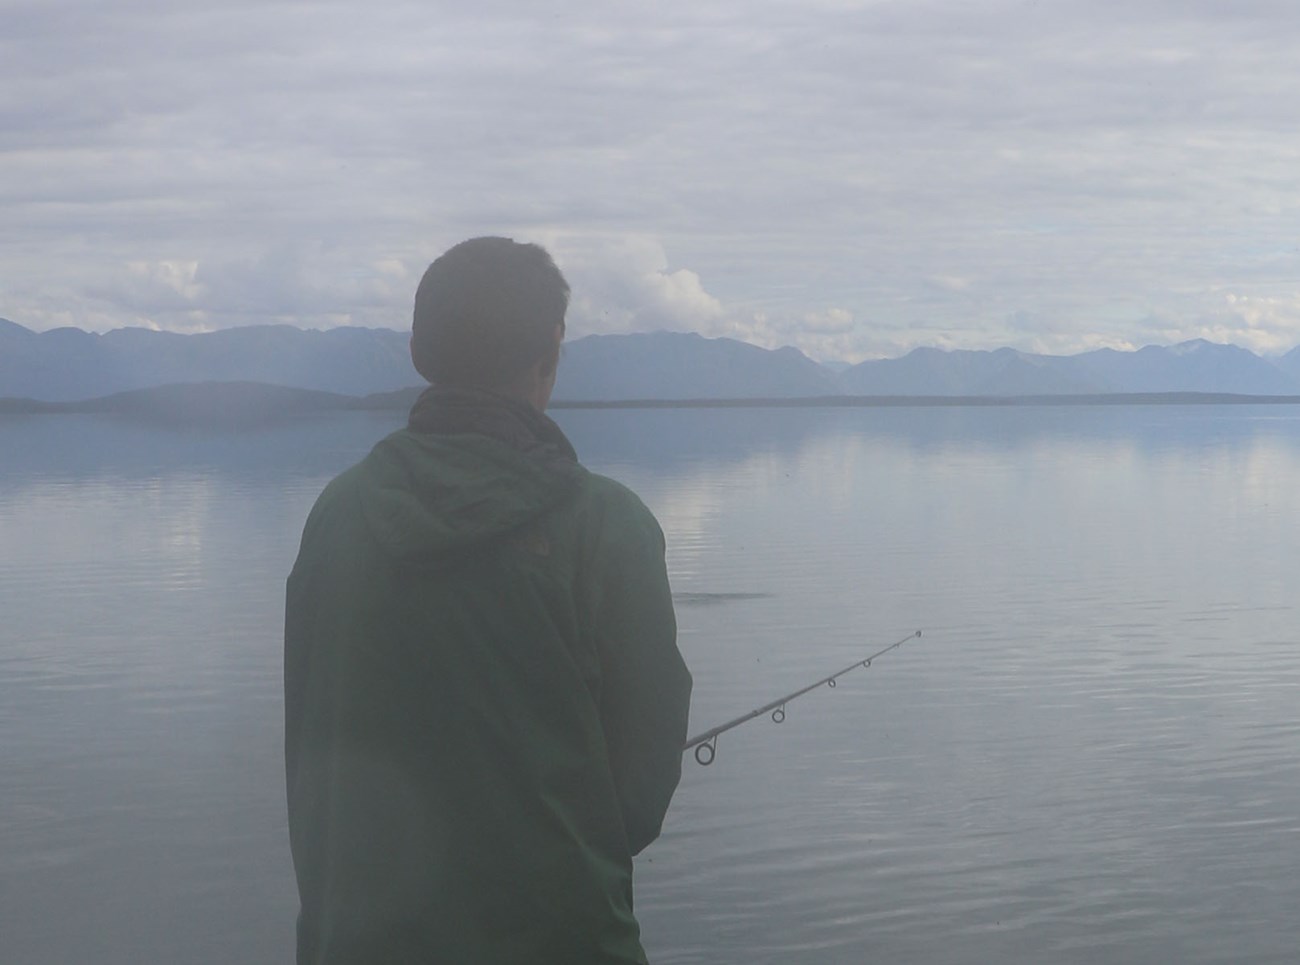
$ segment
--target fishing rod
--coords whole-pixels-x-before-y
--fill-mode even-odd
[[[748,713],[710,729],[688,740],[683,747],[683,752],[693,749],[696,761],[703,766],[711,765],[716,755],[717,739],[719,735],[770,711],[772,721],[779,724],[785,720],[785,704],[823,685],[834,688],[837,678],[859,667],[869,668],[873,660],[900,647],[906,642],[921,637],[922,631],[918,630],[877,652],[855,662],[842,670],[753,710]]]

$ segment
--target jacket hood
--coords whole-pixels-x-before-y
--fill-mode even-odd
[[[577,491],[582,470],[576,462],[539,459],[496,439],[478,434],[432,435],[404,429],[382,440],[359,466],[359,492],[363,516],[374,537],[391,555],[402,558],[439,556],[471,549],[505,537],[561,505]]]

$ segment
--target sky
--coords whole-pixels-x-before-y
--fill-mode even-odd
[[[1063,353],[1209,338],[1270,355],[1300,345],[1300,8],[1288,0],[910,0],[480,1],[473,4],[401,0],[228,0],[220,5],[183,0],[0,0],[0,315],[39,331],[68,324],[98,332],[131,325],[192,333],[259,323],[409,327],[412,296],[425,265],[454,242],[493,233],[546,245],[572,284],[569,335],[670,329],[798,348],[819,361],[895,357],[919,346]]]

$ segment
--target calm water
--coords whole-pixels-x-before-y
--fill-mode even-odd
[[[721,738],[713,767],[688,764],[662,839],[637,862],[637,910],[656,963],[1296,962],[1300,940],[1300,642],[1295,560],[1300,543],[1300,410],[1280,407],[559,412],[587,465],[632,484],[661,519],[668,537],[683,649],[696,675],[693,731],[737,715],[921,628],[925,637],[791,704],[783,725],[759,719]],[[7,964],[289,962],[295,903],[282,808],[280,662],[281,593],[303,519],[320,486],[393,426],[397,416],[352,414],[247,434],[185,433],[77,416],[0,420],[0,959]]]

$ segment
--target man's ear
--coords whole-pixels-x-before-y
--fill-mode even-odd
[[[415,344],[414,334],[413,333],[408,342],[409,352],[412,364],[418,373],[428,381],[432,382],[433,380],[421,367],[417,354]]]
[[[561,350],[560,345],[557,343],[552,350],[547,353],[540,361],[538,371],[539,375],[543,380],[547,380],[553,377],[557,373]]]
[[[538,373],[543,380],[551,379],[556,373],[562,350],[562,345],[565,333],[565,325],[561,323],[557,326],[553,344],[539,362]]]

